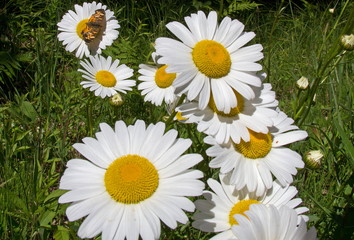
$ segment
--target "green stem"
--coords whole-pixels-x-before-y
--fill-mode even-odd
[[[176,107],[173,109],[173,111],[170,116],[165,123],[167,127],[171,124],[171,122],[174,118],[177,113],[175,110],[175,108],[183,103],[184,100],[186,96],[184,95],[182,95],[179,100],[177,104],[176,103]]]
[[[88,99],[87,108],[87,131],[89,136],[92,136],[93,134],[93,110],[94,100],[95,98],[91,96],[89,100]]]
[[[220,6],[219,11],[219,15],[223,16],[223,9],[224,7],[223,0],[220,0]]]

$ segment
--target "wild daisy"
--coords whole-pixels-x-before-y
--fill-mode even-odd
[[[244,99],[239,93],[235,92],[238,102],[237,107],[231,109],[231,113],[227,114],[216,109],[213,97],[210,98],[208,105],[204,110],[199,109],[198,102],[189,102],[178,107],[178,111],[181,112],[182,116],[188,118],[187,123],[197,123],[197,130],[215,138],[216,142],[220,144],[228,142],[231,138],[233,142],[240,143],[241,139],[246,142],[250,140],[250,135],[247,129],[251,129],[252,131],[267,134],[269,129],[273,124],[272,118],[277,116],[276,108],[279,102],[275,100],[275,93],[271,89],[271,84],[263,84],[261,88],[254,88],[256,96],[251,100]]]
[[[180,73],[173,84],[177,87],[177,93],[186,93],[188,100],[198,99],[200,109],[205,109],[212,95],[215,102],[216,108],[220,111],[228,113],[239,104],[233,90],[237,91],[242,96],[248,100],[254,98],[254,93],[250,86],[261,87],[261,81],[255,72],[262,70],[262,66],[256,62],[263,58],[262,46],[259,44],[243,47],[247,43],[252,40],[256,35],[252,32],[243,32],[244,26],[241,22],[225,17],[219,26],[217,22],[217,14],[214,10],[207,15],[200,11],[198,13],[184,18],[188,28],[178,22],[170,22],[166,26],[180,41],[163,37],[156,40],[156,50],[158,54],[162,56],[158,61],[161,64],[169,65],[165,70],[170,73]]]
[[[60,189],[70,190],[59,198],[59,203],[72,203],[65,211],[70,222],[86,217],[78,231],[78,236],[82,238],[91,238],[102,233],[102,239],[123,239],[138,240],[140,235],[141,239],[148,240],[159,239],[161,228],[160,220],[171,228],[176,228],[178,222],[185,224],[189,220],[184,211],[194,211],[195,207],[193,203],[187,196],[197,196],[201,195],[205,185],[199,180],[203,175],[201,171],[190,169],[203,159],[199,154],[188,154],[182,155],[191,145],[191,140],[177,138],[177,130],[170,130],[164,134],[166,124],[159,122],[155,125],[151,124],[146,128],[144,121],[138,120],[135,124],[127,127],[123,121],[117,121],[114,130],[105,123],[100,124],[101,131],[95,134],[97,139],[88,137],[83,139],[83,143],[77,143],[72,146],[87,159],[72,159],[67,163],[67,167],[60,181]]]
[[[249,130],[250,138],[249,142],[241,140],[238,144],[231,141],[225,144],[217,144],[214,138],[208,136],[204,139],[205,143],[212,145],[206,152],[208,156],[213,157],[209,165],[212,168],[220,168],[220,173],[227,173],[231,172],[231,176],[230,183],[235,185],[238,191],[246,186],[250,192],[256,191],[256,195],[262,195],[268,189],[272,187],[273,175],[277,178],[282,186],[292,183],[293,177],[297,172],[297,168],[304,168],[304,163],[300,155],[288,148],[284,147],[287,144],[301,140],[307,137],[306,131],[298,130],[298,126],[292,125],[294,121],[286,116],[284,112],[279,112],[277,117],[273,118],[274,126],[270,128],[268,134],[260,133]]]
[[[172,84],[176,77],[176,73],[168,73],[164,70],[167,68],[167,65],[159,66],[160,67],[143,64],[139,64],[139,74],[143,74],[137,78],[143,82],[138,85],[138,90],[142,90],[141,94],[145,95],[144,100],[148,101],[157,106],[161,105],[163,101],[168,104],[170,104],[175,101],[176,97],[174,93],[175,88]],[[156,53],[152,53],[153,60],[157,65],[157,61],[158,56]]]
[[[315,227],[312,227],[308,232],[306,224],[303,220],[299,223],[296,222],[297,216],[296,212],[292,209],[286,206],[281,206],[279,209],[272,205],[267,206],[260,204],[255,204],[250,206],[250,210],[246,211],[244,215],[236,214],[235,219],[240,224],[232,226],[232,231],[235,237],[234,239],[243,240],[271,240],[275,239],[280,240],[317,240]]]
[[[126,91],[132,90],[132,86],[136,84],[135,80],[130,80],[126,78],[133,76],[133,70],[124,64],[119,66],[119,59],[112,62],[112,58],[109,56],[107,59],[100,55],[96,55],[95,57],[89,56],[89,61],[86,59],[79,62],[84,69],[77,70],[83,73],[82,77],[86,79],[80,83],[84,88],[90,88],[90,91],[94,91],[95,95],[103,98],[112,96],[118,92],[126,93]]]
[[[299,198],[294,198],[297,193],[297,189],[293,186],[287,185],[283,187],[276,181],[272,182],[272,189],[270,189],[261,196],[257,196],[254,192],[250,192],[245,188],[238,190],[232,185],[228,184],[229,180],[230,174],[226,175],[220,175],[220,180],[221,184],[217,181],[213,179],[209,179],[207,182],[212,191],[205,190],[203,193],[205,200],[197,200],[195,204],[198,211],[194,214],[193,219],[195,220],[192,224],[192,226],[205,232],[214,232],[219,234],[210,239],[214,240],[235,239],[231,230],[232,225],[239,223],[232,217],[236,214],[244,214],[252,204],[264,204],[266,205],[273,204],[278,208],[284,205],[294,208],[299,216],[298,222],[302,219],[307,221],[308,217],[301,214],[309,210],[304,207],[296,207],[303,201]]]
[[[75,11],[70,10],[64,15],[62,19],[57,25],[60,32],[58,36],[59,41],[63,41],[63,45],[66,45],[66,50],[70,52],[76,51],[76,57],[81,58],[85,55],[87,58],[90,54],[90,50],[94,54],[96,53],[101,54],[101,50],[112,44],[115,39],[117,39],[119,33],[117,30],[120,26],[114,16],[113,12],[107,9],[107,6],[100,3],[96,3],[95,1],[91,3],[84,2],[82,6],[76,4],[74,7]],[[96,29],[89,28],[87,24],[90,20],[95,11],[102,9],[104,14],[102,21],[102,24],[96,25]],[[89,43],[85,42],[83,34],[85,31],[90,34],[91,38]]]

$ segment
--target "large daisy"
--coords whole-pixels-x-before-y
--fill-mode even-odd
[[[197,102],[189,102],[178,107],[178,111],[181,112],[182,116],[188,118],[187,122],[192,123],[192,122],[197,123],[197,130],[215,138],[216,142],[220,144],[228,142],[231,138],[233,142],[240,143],[241,139],[246,142],[250,140],[250,135],[247,129],[264,134],[268,133],[268,127],[272,127],[273,123],[272,118],[277,116],[276,108],[279,102],[275,98],[275,93],[271,89],[271,84],[263,84],[261,88],[254,88],[255,94],[255,98],[248,100],[244,98],[239,94],[235,92],[238,102],[237,107],[231,109],[231,113],[227,114],[216,109],[213,97],[209,100],[208,106],[203,110],[200,109]]]
[[[279,207],[279,209],[272,205],[267,206],[260,204],[255,204],[250,206],[250,210],[243,215],[238,214],[234,217],[239,224],[232,227],[232,231],[236,239],[241,240],[275,240],[273,239],[282,240],[317,240],[315,227],[312,227],[308,232],[305,221],[296,222],[297,216],[296,212],[292,209],[286,206]]]
[[[279,112],[277,117],[271,119],[274,123],[267,134],[259,133],[249,130],[250,138],[250,142],[242,141],[238,144],[231,141],[225,144],[217,144],[216,140],[208,135],[204,140],[206,144],[214,145],[206,150],[207,155],[213,158],[209,164],[210,168],[220,168],[221,173],[231,173],[230,183],[235,185],[236,189],[240,190],[246,186],[250,192],[256,191],[257,195],[261,195],[268,189],[272,187],[273,175],[279,180],[280,184],[284,186],[293,182],[293,175],[297,175],[297,168],[304,168],[304,163],[300,155],[285,146],[286,145],[304,139],[308,136],[306,131],[298,130],[298,126],[292,125],[294,121],[286,116],[284,112]]]
[[[198,13],[184,18],[188,28],[179,22],[171,22],[166,25],[169,30],[181,41],[163,37],[157,39],[155,48],[158,54],[162,56],[158,61],[161,64],[169,65],[165,71],[170,72],[181,73],[173,83],[177,88],[178,93],[186,93],[189,100],[197,99],[199,103],[199,108],[203,109],[207,106],[211,96],[213,97],[217,110],[228,113],[239,104],[233,90],[235,90],[248,100],[254,98],[254,93],[250,86],[261,87],[261,81],[255,72],[262,70],[262,66],[256,62],[263,58],[262,46],[259,44],[243,47],[247,43],[252,40],[256,35],[252,32],[244,32],[244,25],[237,20],[233,20],[228,17],[223,18],[219,26],[217,20],[217,13],[214,11],[210,12],[207,17],[203,12],[198,11]]]
[[[301,219],[308,220],[308,217],[301,214],[309,210],[304,207],[296,207],[303,201],[299,198],[294,198],[297,193],[296,187],[287,185],[283,187],[276,181],[272,182],[272,189],[267,190],[262,196],[257,196],[254,192],[250,192],[245,188],[238,190],[232,185],[229,184],[229,180],[230,174],[227,175],[220,175],[220,180],[221,184],[217,181],[213,179],[208,179],[208,184],[212,191],[205,190],[203,194],[205,200],[197,200],[195,203],[198,212],[194,214],[193,219],[195,220],[192,224],[192,226],[205,232],[214,232],[219,234],[210,239],[214,240],[235,239],[231,230],[232,225],[239,223],[232,217],[236,214],[242,214],[249,209],[250,206],[254,204],[264,204],[266,205],[273,204],[278,208],[284,205],[294,208],[299,215],[298,219],[299,223]]]
[[[167,65],[157,66],[148,65],[144,64],[139,64],[139,74],[143,74],[137,78],[142,81],[138,86],[138,90],[142,90],[141,94],[145,95],[144,100],[148,101],[157,106],[160,106],[164,101],[166,104],[170,104],[174,102],[176,98],[175,92],[175,88],[172,84],[176,77],[176,73],[166,73],[165,69],[167,68]],[[159,56],[154,52],[152,55],[153,60],[157,65],[157,59]]]
[[[90,90],[94,92],[96,96],[100,96],[103,98],[112,96],[118,92],[126,93],[126,91],[132,90],[131,86],[135,86],[136,82],[135,80],[126,79],[133,76],[133,70],[125,65],[126,64],[119,65],[119,60],[115,59],[112,63],[112,57],[105,58],[99,54],[94,57],[89,55],[89,60],[86,59],[79,62],[84,69],[77,70],[83,73],[82,77],[86,79],[80,83],[84,88],[90,88]]]
[[[102,233],[102,239],[123,239],[138,240],[140,235],[142,239],[159,239],[161,228],[160,220],[171,228],[176,228],[178,222],[185,224],[189,220],[184,211],[194,212],[195,204],[185,196],[197,196],[201,195],[205,185],[199,180],[203,175],[201,171],[190,169],[203,159],[199,154],[188,154],[182,155],[191,145],[191,140],[177,138],[177,130],[170,130],[164,134],[165,124],[160,122],[155,125],[151,124],[146,128],[144,121],[138,120],[135,124],[127,127],[123,121],[117,121],[114,130],[105,123],[100,124],[101,131],[95,134],[97,139],[88,137],[83,139],[83,143],[77,143],[72,146],[87,159],[72,159],[67,163],[67,167],[60,181],[60,189],[70,190],[59,198],[59,203],[73,203],[65,210],[69,221],[74,221],[86,216],[78,231],[78,236],[82,238],[91,238]]]
[[[96,3],[95,1],[91,3],[84,2],[82,6],[76,4],[74,7],[75,11],[70,10],[64,15],[62,19],[57,25],[60,32],[58,36],[59,41],[63,41],[63,45],[66,45],[66,50],[70,52],[76,51],[76,57],[81,58],[84,56],[89,56],[91,51],[93,55],[96,53],[101,54],[101,50],[112,44],[115,39],[117,39],[119,33],[116,29],[121,28],[114,16],[113,12],[107,9],[107,6],[100,3]],[[104,12],[102,26],[95,30],[96,35],[89,43],[85,42],[82,32],[87,29],[89,20],[96,10],[100,10],[101,8]]]

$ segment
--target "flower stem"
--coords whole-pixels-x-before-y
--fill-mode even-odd
[[[172,120],[173,120],[177,113],[175,110],[176,107],[178,106],[182,104],[186,96],[184,95],[182,95],[179,100],[177,104],[176,105],[176,106],[173,110],[173,111],[165,123],[167,127],[168,126],[170,125]]]

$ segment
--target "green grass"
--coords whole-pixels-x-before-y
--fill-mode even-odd
[[[107,100],[93,97],[92,93],[80,86],[81,74],[77,72],[80,63],[73,54],[67,52],[57,38],[57,24],[66,11],[83,2],[51,0],[47,1],[9,0],[0,11],[0,158],[0,239],[75,239],[80,222],[68,222],[65,216],[66,205],[59,205],[57,199],[64,192],[57,189],[67,161],[80,155],[71,146],[97,131],[99,123],[106,122],[112,126],[116,120],[122,119],[129,125],[137,119],[142,119],[149,123],[157,123],[166,112],[164,107],[157,108],[144,101],[137,89],[124,96],[125,104],[118,108],[111,106]],[[268,75],[266,81],[272,84],[283,111],[292,117],[296,116],[301,128],[309,133],[308,139],[290,147],[302,154],[309,150],[321,149],[325,155],[320,169],[312,170],[307,168],[300,170],[294,181],[304,205],[309,208],[309,226],[315,225],[320,239],[349,239],[354,236],[354,185],[353,112],[354,92],[352,87],[354,74],[353,51],[332,60],[321,75],[319,71],[328,57],[328,53],[332,46],[336,45],[354,5],[348,1],[337,1],[327,5],[296,4],[291,1],[278,2],[273,6],[261,5],[252,10],[228,10],[231,1],[224,1],[224,10],[233,18],[237,18],[246,25],[245,31],[254,31],[257,35],[253,42],[263,44],[265,56],[261,63]],[[199,1],[160,1],[156,0],[142,1],[108,1],[103,3],[114,12],[121,26],[118,39],[104,51],[105,55],[117,58],[135,70],[134,78],[137,79],[138,64],[149,61],[155,39],[160,36],[171,36],[164,25],[171,21],[179,21],[199,9],[207,11],[220,9],[219,1],[209,1],[203,4]],[[306,91],[298,93],[294,83],[302,76],[306,76],[311,82],[320,77],[321,82],[316,90],[316,99],[306,116],[302,113],[297,116],[299,99],[305,98]],[[212,235],[193,229],[190,224],[180,226],[173,231],[163,227],[161,239],[209,239]],[[174,123],[173,127],[178,130],[181,137],[192,137],[194,144],[191,151],[203,154],[206,146],[200,143],[203,135],[196,132],[194,126]],[[328,12],[329,7],[335,7],[334,15]],[[217,173],[208,171],[206,179]]]

